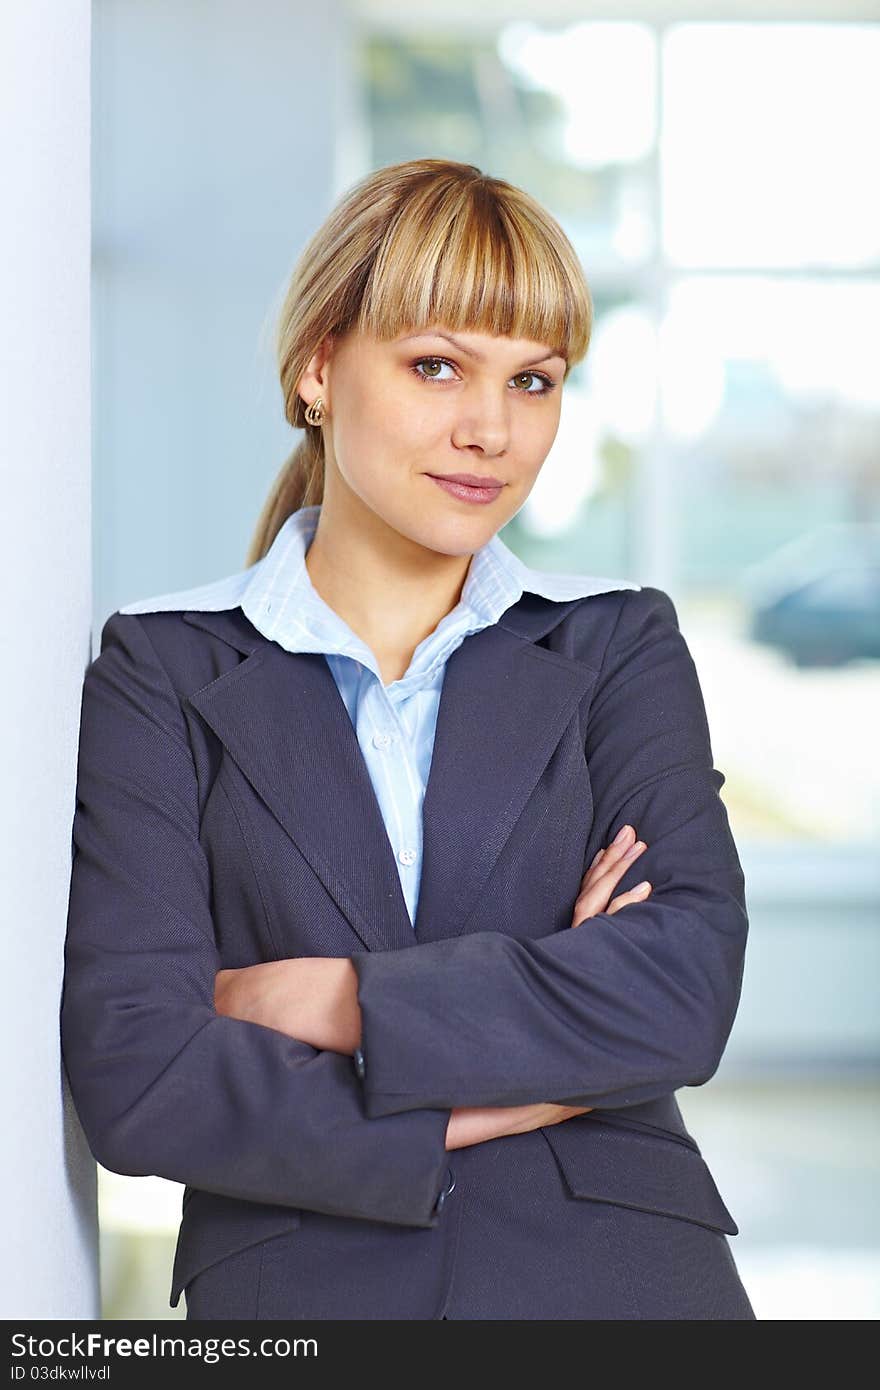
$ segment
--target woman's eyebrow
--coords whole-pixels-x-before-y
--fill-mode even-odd
[[[451,335],[443,332],[426,330],[426,331],[404,337],[398,340],[404,342],[423,337],[440,337],[448,341],[465,354],[480,361],[484,361],[484,354],[470,348],[458,339]],[[560,352],[551,351],[541,358],[529,359],[537,363],[550,360],[558,356],[562,361],[566,360]]]

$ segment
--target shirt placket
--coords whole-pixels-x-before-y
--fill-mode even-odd
[[[422,830],[421,811],[423,790],[407,730],[397,708],[402,695],[393,700],[379,678],[371,671],[366,673],[367,687],[358,705],[357,734],[380,807],[395,861],[411,923],[415,923],[422,856]]]

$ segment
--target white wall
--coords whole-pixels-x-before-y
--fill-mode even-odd
[[[95,597],[96,631],[111,611],[128,601],[202,582],[244,568],[247,545],[269,485],[298,437],[286,423],[271,341],[277,303],[297,256],[345,186],[368,170],[350,66],[351,31],[346,0],[211,0],[97,0],[94,11]]]
[[[0,175],[4,210],[0,222],[0,581],[6,598],[0,654],[0,881],[3,887],[0,914],[0,1053],[3,1059],[3,1142],[0,1147],[3,1236],[0,1269],[0,1318],[93,1318],[97,1313],[95,1168],[63,1089],[58,1023],[70,862],[80,690],[89,651],[91,600],[89,325],[90,221],[89,85],[90,75],[90,7],[86,0],[7,0],[0,8]]]

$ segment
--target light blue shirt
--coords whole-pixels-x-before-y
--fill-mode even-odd
[[[324,653],[355,729],[395,857],[406,904],[413,924],[417,913],[422,856],[422,806],[430,766],[446,661],[467,636],[495,623],[527,591],[559,602],[618,589],[640,589],[635,582],[594,576],[543,572],[528,568],[497,535],[473,555],[459,602],[416,647],[405,675],[385,685],[374,653],[314,590],[304,559],[322,511],[318,505],[300,508],[284,522],[267,554],[248,569],[205,585],[128,604],[119,610],[122,614],[177,610],[221,611],[239,606],[258,631],[290,652]]]

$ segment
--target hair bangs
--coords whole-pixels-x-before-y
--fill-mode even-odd
[[[556,236],[552,219],[539,216],[532,205],[523,210],[484,180],[438,189],[435,181],[408,197],[390,224],[375,257],[361,303],[357,327],[383,341],[435,325],[541,342],[562,355],[570,366],[587,354],[592,324],[592,302],[584,277],[564,238]]]

